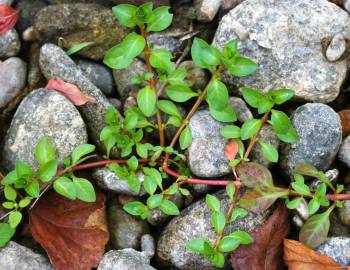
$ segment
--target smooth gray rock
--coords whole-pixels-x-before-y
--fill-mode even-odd
[[[216,1],[210,0],[194,0],[194,6],[196,14],[197,20],[201,21],[202,22],[211,22],[214,18],[219,10],[221,5],[222,0],[214,0]]]
[[[286,175],[292,175],[294,170],[293,167],[299,163],[307,163],[314,166],[320,170],[326,171],[333,161],[340,147],[342,136],[342,132],[340,120],[338,114],[330,107],[326,105],[318,103],[308,103],[297,108],[291,117],[291,121],[299,136],[299,140],[293,144],[283,144],[283,145],[280,157],[280,165]]]
[[[28,67],[28,79],[27,79],[29,90],[34,89],[41,85],[45,85],[44,84],[46,80],[42,74],[39,62],[40,54],[40,50],[41,46],[37,43],[32,43],[30,47],[30,51]]]
[[[337,212],[339,219],[343,225],[347,226],[350,230],[350,202],[349,200],[345,200],[347,201],[344,201],[344,206],[341,208],[337,208]]]
[[[321,253],[322,254],[332,258],[337,262],[342,265],[349,265],[350,263],[350,238],[348,237],[332,237],[327,239],[324,243],[317,248],[316,251]]]
[[[43,256],[44,255],[34,253],[32,250],[16,243],[17,242],[10,241],[4,248],[0,249],[0,269],[3,270],[54,270],[53,266],[49,263],[48,259]]]
[[[112,248],[115,249],[132,248],[138,250],[141,246],[141,237],[144,235],[149,233],[149,226],[147,222],[142,220],[127,213],[122,209],[122,207],[112,202],[112,204],[108,207],[107,212],[108,227],[110,235],[110,243],[112,244]]]
[[[155,240],[153,236],[149,234],[146,234],[141,237],[141,251],[151,259],[154,256],[156,248]]]
[[[293,0],[246,0],[237,6],[222,18],[212,44],[221,48],[228,42],[236,38],[240,39],[239,49],[241,53],[257,62],[258,68],[254,74],[242,78],[226,75],[222,79],[231,86],[241,87],[247,85],[265,91],[271,89],[285,87],[295,90],[296,97],[304,100],[325,103],[331,102],[338,96],[340,88],[346,77],[348,65],[346,61],[329,62],[323,55],[321,43],[324,38],[332,37],[340,33],[349,31],[350,21],[348,13],[337,6],[326,0]]]
[[[147,37],[147,42],[152,45],[154,49],[164,48],[170,51],[173,56],[176,53],[181,53],[181,49],[185,46],[185,40],[181,38],[183,31],[179,29],[175,28],[171,28],[161,32],[154,32],[150,33]]]
[[[20,94],[20,93],[24,88],[26,83],[27,71],[27,67],[26,63],[19,58],[13,57],[6,60],[0,64],[0,108],[4,107],[13,99]]]
[[[26,29],[34,24],[34,21],[37,14],[40,10],[48,5],[45,0],[29,0],[31,1],[25,0],[18,0],[16,4],[16,9],[21,10],[18,21],[17,21],[16,25],[16,29],[17,29],[21,32],[22,32]]]
[[[338,155],[338,159],[344,163],[349,167],[350,167],[350,135],[349,134],[343,141],[340,148]]]
[[[243,99],[236,97],[230,97],[229,100],[229,102],[233,109],[236,114],[238,120],[243,123],[244,122],[248,120],[253,118],[253,115],[251,111]]]
[[[21,45],[19,37],[17,31],[14,29],[12,29],[1,35],[0,36],[0,59],[5,59],[17,55],[20,49]]]
[[[98,266],[97,270],[153,270],[157,270],[150,266],[150,259],[145,255],[141,252],[139,252],[133,249],[127,248],[128,249],[116,250],[112,250],[106,253],[102,259],[99,266]]]
[[[204,89],[207,84],[209,80],[209,77],[207,73],[202,69],[197,67],[193,62],[194,61],[183,61],[179,66],[180,68],[183,67],[187,70],[187,75],[185,79],[185,82],[194,89]]]
[[[210,221],[211,211],[206,204],[204,199],[198,201],[181,211],[180,215],[173,218],[167,225],[162,232],[158,241],[156,257],[158,261],[166,267],[172,266],[184,270],[212,270],[217,269],[203,256],[199,254],[196,254],[187,249],[186,244],[189,240],[200,237],[206,239],[212,243],[216,237],[216,233],[212,226]],[[225,228],[224,234],[227,234],[236,230],[242,230],[249,232],[258,226],[262,225],[270,215],[268,211],[261,214],[250,213],[244,218],[240,218],[236,221]],[[229,200],[223,191],[215,194],[221,201],[222,211],[227,212],[229,205]],[[224,269],[232,269],[227,258]]]
[[[348,226],[342,225],[344,224],[340,221],[338,213],[337,213],[334,211],[333,211],[330,216],[330,228],[328,237],[336,237],[340,236],[343,237],[350,237],[350,227]]]
[[[345,37],[341,34],[337,34],[332,38],[331,42],[328,47],[326,51],[326,56],[329,61],[333,62],[339,60],[343,55],[346,49],[346,42]]]
[[[36,168],[37,164],[34,156],[35,146],[40,139],[46,136],[55,147],[59,163],[62,164],[65,157],[71,154],[72,150],[80,144],[87,143],[88,139],[85,124],[79,113],[72,103],[67,98],[55,91],[43,89],[38,89],[31,92],[22,102],[18,108],[14,116],[6,136],[3,151],[3,166],[9,170],[14,169],[16,160],[21,160]]]
[[[103,65],[90,60],[80,59],[79,59],[75,61],[75,62],[80,69],[82,69],[86,77],[96,86],[107,96],[109,96],[113,95],[115,91],[114,86],[114,84],[112,72],[110,69]]]
[[[230,173],[231,169],[228,164],[228,162],[224,154],[224,148],[227,140],[221,136],[220,131],[224,125],[212,118],[208,110],[198,110],[192,117],[189,122],[189,126],[192,133],[193,140],[191,145],[188,149],[188,163],[190,168],[194,175],[206,178],[223,176]]]
[[[81,90],[85,94],[92,97],[96,100],[96,103],[89,103],[78,107],[87,125],[91,139],[99,148],[103,153],[105,148],[103,144],[99,139],[100,132],[105,126],[105,120],[104,118],[106,110],[112,105],[104,95],[84,74],[82,70],[78,68],[72,59],[59,47],[53,44],[46,44],[41,47],[39,63],[42,71],[47,80],[58,77],[67,82],[77,85]]]

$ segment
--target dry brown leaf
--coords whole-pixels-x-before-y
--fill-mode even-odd
[[[287,234],[290,226],[289,221],[289,210],[281,203],[263,226],[261,226],[249,233],[253,237],[254,241],[251,245],[241,245],[236,251],[231,254],[231,259],[232,267],[236,270],[276,270],[283,269],[283,241]]]
[[[17,21],[19,16],[19,12],[15,9],[14,10],[11,6],[4,4],[0,4],[0,35],[1,35],[12,29],[15,25]]]
[[[231,139],[225,146],[225,155],[228,160],[234,160],[238,152],[239,148],[237,141],[235,139]]]
[[[348,269],[347,267],[343,267],[338,264],[331,258],[321,254],[307,247],[301,243],[293,240],[285,239],[284,242],[284,260],[289,270],[327,270],[344,269]]]
[[[76,85],[69,83],[66,82],[60,79],[51,79],[45,87],[47,89],[51,90],[55,90],[59,92],[68,98],[74,105],[79,106],[86,104],[88,102],[92,103],[96,103],[96,100],[92,97],[85,95]]]
[[[104,253],[105,246],[109,238],[106,223],[104,205],[105,199],[103,193],[97,192],[97,200],[93,203],[88,203],[77,200],[72,201],[64,198],[56,193],[52,193],[38,201],[34,208],[29,213],[31,231],[34,238],[47,252],[51,262],[56,270],[89,270],[94,267],[97,267]]]
[[[340,111],[339,110],[338,114],[340,118],[341,122],[342,129],[342,133],[344,137],[349,135],[350,133],[350,109],[345,109]]]

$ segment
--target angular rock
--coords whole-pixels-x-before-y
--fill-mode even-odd
[[[312,0],[308,1],[300,0],[291,1],[287,0],[246,0],[230,11],[227,15],[223,17],[214,38],[213,44],[221,48],[229,41],[238,37],[240,41],[239,49],[241,53],[257,62],[259,66],[256,72],[250,76],[237,79],[226,74],[223,78],[226,83],[240,87],[246,85],[266,91],[270,89],[284,87],[294,89],[297,97],[309,101],[327,103],[333,101],[338,95],[342,84],[346,77],[347,71],[347,64],[346,60],[330,62],[323,56],[321,44],[322,40],[348,31],[350,23],[349,14],[337,6],[326,0]]]
[[[196,15],[198,20],[202,22],[211,22],[214,18],[219,10],[222,3],[221,2],[223,1],[219,0],[214,0],[216,1],[208,0],[194,0],[194,4]]]
[[[10,241],[4,248],[0,249],[0,269],[13,270],[54,270],[53,266],[49,262],[47,258],[40,254],[35,253],[31,250],[12,241]]]
[[[1,35],[0,36],[0,59],[5,59],[17,55],[20,49],[21,45],[19,37],[17,31],[14,29],[12,29]]]
[[[27,68],[26,63],[19,58],[15,57],[12,57],[1,63],[0,64],[0,108],[4,107],[13,99],[24,89],[26,82],[27,72]]]
[[[79,59],[75,61],[75,62],[80,69],[84,72],[85,76],[107,96],[110,96],[114,94],[115,88],[114,90],[114,85],[113,76],[111,70],[105,66],[100,64],[93,61],[83,59]]]
[[[188,163],[190,168],[194,175],[206,178],[223,176],[230,173],[231,169],[228,164],[228,162],[224,154],[224,150],[226,139],[221,136],[220,130],[224,125],[212,118],[208,110],[199,110],[190,118],[189,126],[192,133],[193,140],[191,145],[188,149]]]
[[[16,6],[16,10],[21,10],[19,18],[16,24],[16,29],[17,29],[21,32],[22,32],[26,29],[34,24],[34,21],[37,13],[43,8],[47,6],[47,5],[46,1],[42,0],[29,0],[31,1],[25,0],[18,0]]]
[[[104,152],[105,147],[99,139],[100,132],[105,126],[105,121],[104,116],[107,109],[112,105],[99,89],[83,74],[82,70],[78,68],[72,59],[59,47],[53,44],[46,44],[42,46],[40,53],[40,65],[42,72],[48,81],[50,78],[60,78],[65,81],[76,85],[81,89],[83,93],[92,97],[96,100],[96,103],[88,103],[79,107],[80,112],[81,112],[89,130],[92,141],[93,139],[94,144],[98,146],[100,150]]]
[[[153,270],[157,270],[150,266],[150,259],[145,255],[141,252],[139,252],[133,249],[127,248],[128,249],[116,250],[112,250],[106,253],[102,259],[99,266],[98,266],[97,270]]]
[[[75,3],[77,4],[65,4],[49,6],[40,10],[35,19],[34,27],[38,33],[38,36],[42,43],[46,43],[51,42],[56,43],[59,37],[63,38],[65,47],[69,48],[77,44],[84,42],[94,42],[94,44],[85,48],[77,53],[78,54],[94,60],[102,59],[105,53],[108,49],[121,42],[126,33],[125,29],[118,23],[111,9],[99,5],[93,4]]]
[[[350,167],[350,135],[349,134],[343,141],[340,148],[338,155],[338,159],[344,163],[349,167]]]
[[[248,120],[253,118],[253,115],[251,111],[243,99],[236,97],[230,97],[229,100],[230,104],[235,112],[238,120],[243,123],[244,122]]]
[[[72,103],[67,98],[55,91],[43,89],[38,89],[31,92],[22,102],[18,108],[14,116],[6,137],[4,147],[2,152],[3,156],[3,166],[9,170],[14,169],[16,160],[20,160],[34,167],[38,165],[34,156],[35,146],[40,139],[46,136],[55,147],[59,163],[62,164],[64,157],[70,155],[73,149],[79,145],[87,142],[88,138],[85,124],[79,113]]]
[[[173,218],[163,230],[158,241],[156,257],[159,262],[169,267],[170,265],[178,269],[187,270],[201,270],[199,269],[212,270],[217,269],[204,257],[200,254],[196,254],[187,249],[186,244],[189,240],[199,237],[206,239],[212,243],[216,237],[216,233],[212,226],[210,221],[211,211],[207,206],[204,198],[194,203],[182,211],[180,215]],[[236,230],[243,230],[250,233],[254,228],[263,224],[269,216],[269,212],[265,212],[261,214],[250,213],[244,218],[240,218],[235,222],[226,227],[224,233],[227,234]],[[229,206],[229,200],[223,192],[215,194],[221,201],[222,211],[227,211]],[[224,269],[231,269],[227,259]]]
[[[341,265],[349,265],[350,263],[350,238],[348,237],[331,237],[326,240],[322,245],[315,249],[318,253],[319,252],[324,255],[331,257]]]
[[[299,136],[299,140],[293,144],[283,144],[280,159],[280,165],[286,175],[292,175],[294,166],[300,163],[307,163],[314,166],[320,170],[326,171],[333,161],[340,147],[342,136],[341,126],[339,117],[335,111],[330,107],[326,105],[318,103],[308,103],[297,108],[291,117],[291,121]]]

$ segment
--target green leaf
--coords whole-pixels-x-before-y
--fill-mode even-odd
[[[151,209],[153,209],[161,205],[163,199],[163,195],[159,194],[154,195],[150,196],[147,200],[147,206]]]
[[[236,220],[237,220],[238,217],[241,217],[242,218],[248,215],[248,213],[245,209],[241,208],[235,208],[233,212],[232,213],[230,220],[230,222],[232,222]]]
[[[18,180],[16,172],[16,170],[14,170],[10,172],[0,181],[1,186],[2,185],[7,185],[16,183],[17,179]]]
[[[235,186],[233,182],[229,182],[226,186],[226,192],[231,200],[235,199],[234,198],[235,192]]]
[[[179,188],[180,193],[184,196],[189,196],[190,194],[189,190],[184,188]]]
[[[312,165],[305,163],[298,163],[294,168],[295,171],[299,174],[300,174],[317,178],[319,177],[319,172],[317,168],[316,168]]]
[[[24,198],[20,200],[19,205],[20,208],[24,208],[28,206],[31,202],[31,199],[29,198]]]
[[[126,115],[126,116],[124,120],[124,124],[123,122],[125,128],[128,130],[132,130],[133,129],[137,126],[138,120],[138,119],[137,115],[133,114],[130,114]]]
[[[259,103],[262,98],[263,98],[263,94],[261,94],[258,90],[246,87],[245,87],[241,89],[241,92],[245,101],[252,107],[257,109],[259,107]]]
[[[157,97],[154,91],[148,86],[146,86],[138,92],[137,98],[137,102],[140,109],[144,115],[148,117],[153,115],[156,111],[156,107]]]
[[[86,202],[95,202],[96,200],[96,196],[94,188],[90,181],[87,180],[82,178],[73,178],[73,182],[75,185],[76,193],[76,197],[80,200]]]
[[[167,73],[170,73],[174,71],[175,64],[172,61],[171,63],[172,56],[170,52],[166,49],[162,48],[158,49],[156,49],[151,51],[150,56],[150,62],[153,67],[159,69],[163,69],[167,71]]]
[[[111,149],[115,146],[116,142],[116,137],[114,136],[109,137],[105,142],[104,140],[104,144],[106,148],[106,153],[108,159],[110,154]]]
[[[128,182],[128,184],[132,191],[133,191],[138,194],[140,191],[141,187],[141,183],[139,179],[135,173],[131,172],[126,178]]]
[[[236,171],[240,179],[243,183],[246,186],[250,188],[263,187],[274,188],[272,176],[270,172],[267,168],[260,164],[251,162],[245,162],[247,163],[242,163],[237,166]]]
[[[120,122],[119,116],[117,110],[112,106],[110,106],[106,111],[105,116],[105,120],[106,124],[113,126],[118,126]]]
[[[311,248],[315,248],[317,247],[324,242],[327,238],[328,233],[330,225],[330,221],[329,218],[330,214],[334,207],[330,207],[326,212],[319,214],[315,215],[308,219],[304,225],[301,229],[299,236],[299,239],[302,243]]]
[[[284,112],[276,110],[272,110],[271,121],[270,121],[275,131],[279,134],[286,134],[291,126],[292,126],[289,118]]]
[[[193,61],[198,67],[203,68],[210,68],[210,67],[219,65],[221,62],[221,54],[219,50],[211,46],[205,41],[202,39],[196,37],[193,42],[191,50],[191,53]]]
[[[179,138],[180,148],[183,150],[187,148],[191,145],[192,141],[192,134],[190,129],[188,125],[187,125],[181,133]]]
[[[148,215],[148,210],[147,206],[142,203],[138,201],[135,201],[128,203],[122,207],[128,213],[135,216],[139,216],[143,219],[146,219]]]
[[[299,182],[294,182],[290,185],[292,185],[293,189],[297,192],[302,195],[310,195],[311,193],[309,188],[306,184]]]
[[[178,190],[178,184],[176,183],[174,183],[169,187],[168,188],[164,194],[168,195],[172,195],[176,194],[176,193]]]
[[[262,152],[264,156],[268,161],[276,163],[278,160],[278,152],[276,148],[272,145],[264,142],[260,140],[258,141],[261,147]]]
[[[213,226],[215,230],[218,234],[220,234],[224,228],[226,223],[225,216],[222,212],[216,211],[212,213],[211,218],[211,223]]]
[[[192,239],[187,242],[186,247],[190,250],[195,253],[198,253],[203,254],[204,252],[204,244],[206,241],[205,239],[201,238],[194,238],[196,239]]]
[[[41,165],[38,171],[38,175],[41,181],[45,182],[49,182],[56,174],[58,166],[57,161],[55,160],[51,160],[45,164]]]
[[[317,199],[313,199],[309,201],[308,206],[308,211],[310,215],[312,215],[316,213],[319,209],[320,208],[320,204],[318,200]]]
[[[157,107],[163,112],[167,113],[169,115],[175,116],[181,119],[182,119],[182,116],[178,109],[174,103],[168,100],[159,100],[157,103]]]
[[[9,224],[5,223],[0,223],[0,248],[4,247],[7,243],[12,237],[15,233],[15,229],[10,226]]]
[[[225,44],[223,51],[223,57],[227,59],[227,60],[231,59],[237,55],[238,53],[238,42],[236,38],[235,40],[231,40],[231,41]]]
[[[153,3],[151,2],[149,2],[139,6],[136,13],[136,17],[139,25],[144,23],[148,23],[151,19],[152,17]]]
[[[3,202],[2,205],[5,209],[9,209],[10,210],[14,208],[15,207],[15,203],[13,202]]]
[[[234,57],[231,61],[225,61],[226,69],[227,67],[228,72],[238,77],[242,77],[247,76],[251,74],[256,71],[257,67],[257,64],[253,61],[249,59],[242,56],[236,56],[238,57]]]
[[[286,143],[290,143],[292,144],[298,141],[299,139],[299,137],[296,131],[293,126],[290,126],[287,132],[288,133],[282,134],[277,133],[278,138],[282,141]]]
[[[56,152],[54,147],[50,142],[47,137],[43,137],[45,138],[40,139],[35,148],[35,157],[39,164],[41,165],[45,164],[50,161],[56,159]]]
[[[237,120],[236,114],[235,113],[230,105],[228,104],[226,108],[220,111],[216,110],[209,105],[209,111],[212,117],[216,120],[222,122],[233,122]]]
[[[211,261],[213,265],[219,268],[222,268],[223,267],[225,263],[225,259],[223,254],[219,252],[215,252],[214,255],[215,256],[210,257],[210,261]]]
[[[9,224],[12,228],[16,228],[21,221],[22,220],[22,216],[21,212],[17,211],[13,211],[15,212],[11,212],[9,216],[9,221],[8,219]]]
[[[284,103],[290,99],[294,96],[294,91],[290,89],[280,89],[276,90],[273,90],[269,92],[269,96],[273,99],[275,104],[279,105]]]
[[[162,31],[169,27],[171,23],[173,18],[173,14],[170,13],[169,10],[171,8],[164,6],[157,8],[154,10],[151,18],[147,25],[147,31],[150,32],[152,31],[157,32]]]
[[[36,180],[32,180],[25,188],[26,193],[30,196],[33,197],[38,198],[40,194],[40,189],[39,182]]]
[[[137,24],[136,16],[137,8],[136,6],[128,4],[119,4],[121,5],[114,6],[112,9],[113,13],[118,20],[123,26],[130,27],[135,27]]]
[[[237,126],[232,125],[228,125],[224,127],[220,130],[221,135],[226,138],[230,139],[231,138],[240,138],[241,136],[241,129]]]
[[[253,239],[247,232],[239,230],[238,230],[229,234],[228,236],[234,238],[238,239],[242,244],[249,244],[253,243]]]
[[[142,158],[146,159],[148,156],[148,150],[152,149],[152,145],[148,143],[144,144],[138,143],[136,145],[136,151],[138,155]]]
[[[4,194],[6,199],[11,201],[15,201],[17,196],[17,193],[15,189],[8,185],[7,184],[4,188]]]
[[[165,88],[165,91],[168,97],[172,100],[176,102],[185,102],[192,98],[193,97],[198,96],[198,94],[194,92],[186,85],[170,85]]]
[[[162,189],[163,189],[162,184],[162,177],[159,171],[153,168],[144,167],[143,170],[143,171],[146,175],[147,176],[151,177],[152,179],[156,184],[156,185]]]
[[[165,199],[161,202],[160,208],[165,214],[170,215],[179,215],[180,213],[178,208],[172,201]]]
[[[244,140],[250,139],[252,137],[257,133],[260,128],[262,124],[262,120],[260,119],[250,119],[246,121],[245,121],[241,128],[241,139]]]
[[[157,188],[157,184],[154,179],[150,176],[145,176],[143,186],[144,184],[144,187],[146,191],[149,195],[153,195]]]
[[[239,239],[237,238],[235,238],[226,236],[220,241],[218,249],[221,252],[231,252],[237,249],[241,243]]]
[[[271,100],[264,96],[263,96],[259,103],[258,108],[258,113],[260,114],[270,111],[271,109],[274,105],[274,104]]]
[[[181,68],[178,68],[174,71],[168,75],[167,80],[167,82],[171,85],[179,85],[184,84],[184,80],[185,80],[187,74],[187,70],[183,67],[179,67]]]
[[[296,209],[300,204],[301,202],[302,204],[303,198],[301,197],[299,197],[293,200],[288,202],[286,205],[288,209]]]
[[[167,122],[166,121],[166,125],[172,125],[176,127],[180,127],[182,123],[182,119],[179,118],[175,116],[170,116]]]
[[[79,43],[73,46],[66,51],[66,54],[69,56],[74,54],[80,51],[85,48],[94,44],[96,43],[94,42],[83,42]]]
[[[220,81],[216,79],[212,81],[211,81],[209,85],[208,86],[207,101],[210,105],[210,106],[216,110],[222,110],[226,108],[228,104],[228,97],[229,97],[227,88],[226,88],[225,84]]]
[[[76,186],[69,178],[65,177],[61,177],[54,181],[53,187],[56,192],[64,197],[65,197],[71,200],[75,200],[77,196],[77,191]]]
[[[138,168],[138,159],[134,156],[133,156],[127,160],[127,164],[130,169],[134,171]]]
[[[33,176],[33,172],[31,167],[27,164],[19,160],[16,160],[16,174],[18,179],[23,178],[27,179],[32,177]]]
[[[211,210],[216,211],[220,211],[220,202],[215,196],[208,194],[206,196],[206,203]]]
[[[94,145],[88,144],[81,144],[74,149],[72,153],[72,163],[75,164],[84,156],[93,152],[94,152],[96,147]]]

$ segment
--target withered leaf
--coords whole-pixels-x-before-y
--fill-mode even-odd
[[[235,139],[231,139],[225,146],[225,155],[228,160],[234,160],[238,152],[239,147],[237,141]]]
[[[0,4],[0,35],[1,35],[12,29],[15,25],[17,21],[19,16],[19,12],[15,9],[14,10],[11,6],[4,4]]]
[[[104,205],[105,199],[102,193],[96,192],[97,198],[95,203],[88,203],[77,200],[69,200],[55,193],[51,193],[41,199],[29,213],[31,231],[34,238],[47,252],[51,262],[56,270],[89,270],[94,267],[97,267],[103,255],[106,244],[109,238],[105,218],[105,212]]]
[[[283,241],[287,234],[290,226],[289,221],[289,210],[281,203],[263,226],[258,227],[249,234],[253,237],[254,241],[251,245],[241,245],[236,251],[231,254],[231,259],[232,267],[236,270],[276,270],[283,269]]]
[[[348,269],[347,267],[343,267],[338,264],[331,258],[321,254],[305,246],[301,243],[293,240],[285,239],[284,242],[284,259],[285,263],[288,267],[289,270],[327,270],[344,269]]]
[[[271,188],[274,186],[272,176],[270,172],[267,168],[260,164],[252,162],[245,162],[247,163],[242,163],[237,166],[236,170],[238,175],[245,186],[252,188],[254,188],[258,186]]]

